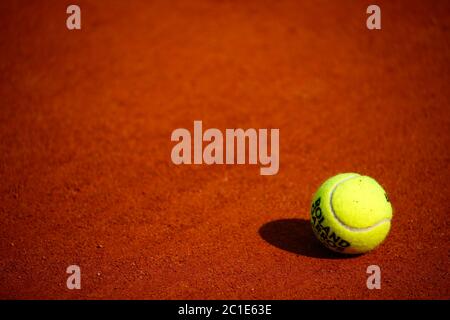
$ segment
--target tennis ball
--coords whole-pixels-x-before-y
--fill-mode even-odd
[[[334,251],[349,254],[359,254],[372,250],[383,242],[390,230],[392,214],[392,206],[384,189],[372,178],[354,173],[343,173],[330,178],[323,183],[313,197],[311,209],[311,222],[314,233],[325,246]]]

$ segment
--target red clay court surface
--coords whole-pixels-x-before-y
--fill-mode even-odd
[[[82,12],[82,31],[68,31],[66,25],[68,1],[4,1],[0,1],[0,215],[0,298],[106,299],[450,299],[449,259],[450,101],[450,3],[446,1],[376,1],[382,11],[382,31],[369,31],[365,25],[368,1],[76,1]],[[349,259],[329,252],[315,239],[308,220],[311,197],[323,180],[339,172],[357,172],[375,177],[389,193],[395,212],[390,236],[376,251]],[[192,129],[194,119],[203,121],[204,128],[280,128],[280,172],[273,176],[260,176],[259,166],[175,165],[171,162],[171,132],[178,127]],[[66,289],[66,268],[73,263],[81,266],[82,290]],[[382,290],[368,290],[366,268],[375,263],[382,269]]]

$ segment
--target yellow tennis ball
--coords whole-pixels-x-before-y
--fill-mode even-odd
[[[383,242],[390,230],[392,215],[392,206],[384,189],[372,178],[354,173],[343,173],[330,178],[324,182],[313,197],[311,209],[311,223],[315,234],[320,241],[331,250],[348,254],[357,254],[366,252],[373,249]]]

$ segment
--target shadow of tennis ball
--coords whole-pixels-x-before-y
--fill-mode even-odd
[[[259,231],[260,237],[270,244],[280,249],[299,255],[316,258],[327,259],[350,259],[360,256],[358,255],[345,255],[334,252],[324,247],[317,239],[313,233],[310,221],[305,219],[281,219],[269,222],[260,227]]]

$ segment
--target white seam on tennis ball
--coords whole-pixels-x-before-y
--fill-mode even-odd
[[[386,222],[390,222],[391,220],[392,219],[388,218],[383,219],[371,226],[362,228],[352,227],[347,225],[341,220],[339,218],[336,214],[333,207],[332,202],[333,196],[335,191],[340,184],[346,181],[354,178],[361,177],[360,175],[352,175],[354,176],[347,177],[339,181],[335,184],[330,192],[329,196],[330,200],[330,208],[333,215],[337,222],[342,226],[348,230],[354,232],[360,232],[369,231],[378,226]]]

